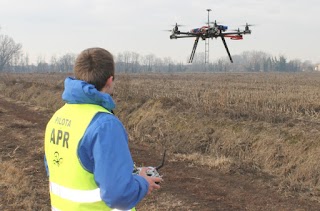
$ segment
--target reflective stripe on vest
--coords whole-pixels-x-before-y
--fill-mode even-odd
[[[64,199],[76,202],[84,203],[88,203],[101,201],[100,193],[100,189],[99,188],[92,190],[77,190],[69,188],[64,187],[53,182],[50,182],[50,192]]]

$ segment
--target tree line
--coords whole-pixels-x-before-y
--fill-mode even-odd
[[[274,71],[281,72],[290,72],[313,71],[315,65],[310,61],[302,61],[297,59],[289,60],[283,55],[277,56],[273,56],[267,53],[260,51],[246,51],[239,55],[234,55],[233,57],[234,63],[231,63],[227,57],[221,58],[216,61],[204,64],[205,58],[204,52],[196,53],[192,64],[186,64],[183,62],[178,62],[171,59],[170,57],[160,58],[153,54],[141,55],[135,52],[126,51],[115,55],[116,68],[118,72],[129,73],[145,73],[160,72],[164,73],[185,72],[270,72]],[[6,71],[9,72],[71,72],[77,55],[73,53],[68,53],[59,57],[53,55],[48,62],[45,58],[39,56],[35,64],[30,62],[28,54],[22,52],[22,46],[20,43],[16,43],[11,37],[0,33],[0,72]]]

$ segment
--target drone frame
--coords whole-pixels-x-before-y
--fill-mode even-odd
[[[174,27],[171,31],[170,39],[174,39],[187,38],[195,37],[195,39],[191,54],[189,59],[189,63],[192,63],[197,47],[199,39],[201,38],[201,39],[206,41],[205,50],[205,63],[207,63],[209,56],[209,38],[212,38],[211,39],[220,37],[226,50],[231,63],[233,63],[233,59],[232,58],[226,42],[225,37],[229,38],[233,40],[242,40],[244,34],[251,34],[251,30],[250,30],[249,26],[253,26],[246,23],[245,28],[242,32],[239,28],[233,32],[226,32],[227,28],[227,26],[217,24],[217,22],[210,22],[209,18],[209,14],[211,10],[212,9],[207,9],[208,13],[208,20],[207,25],[197,29],[198,31],[194,32],[195,28],[189,32],[183,32],[179,30],[179,25],[176,23]],[[210,23],[213,23],[213,26],[210,25]]]

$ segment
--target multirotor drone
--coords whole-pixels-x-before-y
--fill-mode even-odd
[[[226,43],[225,37],[230,39],[233,40],[242,40],[244,34],[251,34],[251,31],[249,27],[253,25],[246,23],[245,28],[244,30],[240,30],[239,27],[237,30],[233,30],[229,32],[227,32],[228,28],[228,26],[218,24],[217,21],[211,22],[210,23],[209,17],[209,13],[212,9],[207,9],[208,13],[208,20],[207,25],[197,28],[192,29],[188,32],[184,32],[179,30],[180,25],[176,23],[171,31],[170,39],[188,38],[195,37],[195,40],[190,58],[189,59],[189,63],[192,63],[198,43],[199,39],[201,38],[201,39],[206,41],[205,50],[205,63],[208,63],[209,53],[209,38],[212,38],[210,39],[221,37],[223,43],[228,54],[229,58],[232,64],[233,61]]]

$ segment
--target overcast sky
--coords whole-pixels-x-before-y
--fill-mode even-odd
[[[283,55],[290,59],[310,60],[315,63],[320,61],[320,0],[221,0],[217,1],[201,0],[90,0],[0,0],[0,19],[1,33],[9,35],[17,42],[23,44],[23,51],[29,54],[30,58],[34,61],[40,56],[45,58],[48,63],[53,55],[58,57],[67,53],[73,53],[77,54],[84,49],[90,47],[102,47],[107,49],[115,55],[125,51],[133,51],[142,55],[153,54],[160,58],[169,57],[176,61],[185,63],[191,52],[194,38],[171,40],[169,38],[170,33],[162,30],[169,29],[176,23],[187,25],[179,30],[188,30],[203,26],[207,20],[207,8],[212,9],[210,20],[216,20],[230,29],[235,29],[247,22],[255,25],[252,29],[252,34],[244,36],[243,40],[227,40],[231,55],[240,54],[244,51],[258,50],[269,53],[275,56]],[[210,61],[227,55],[220,39],[212,39],[210,43]],[[198,44],[197,52],[204,52],[204,40]]]

